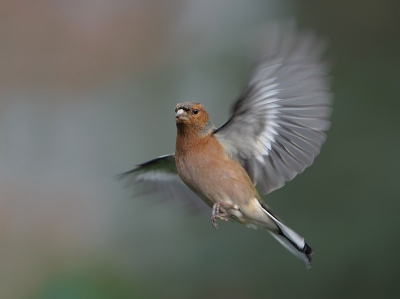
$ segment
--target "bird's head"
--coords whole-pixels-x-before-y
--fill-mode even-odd
[[[175,120],[178,130],[195,131],[199,135],[207,135],[213,132],[215,128],[210,119],[208,114],[204,108],[202,104],[194,102],[184,102],[176,105],[175,112]]]

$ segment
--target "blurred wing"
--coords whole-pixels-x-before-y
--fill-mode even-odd
[[[191,211],[205,210],[209,211],[210,208],[194,193],[183,183],[178,174],[176,168],[174,154],[170,155],[165,155],[139,165],[134,169],[119,175],[119,177],[126,180],[128,186],[134,186],[137,191],[133,196],[138,196],[146,194],[151,194],[155,193],[162,196],[164,199],[176,202],[179,206],[183,206]]]
[[[327,130],[329,126],[331,95],[328,89],[327,67],[319,60],[324,48],[322,43],[317,41],[312,34],[297,34],[292,30],[281,30],[274,30],[275,37],[268,40],[268,47],[263,58],[256,67],[244,91],[234,104],[231,119],[215,132],[215,136],[223,145],[226,151],[245,168],[253,182],[264,195],[283,186],[285,181],[291,180],[312,163],[326,137],[322,131]]]

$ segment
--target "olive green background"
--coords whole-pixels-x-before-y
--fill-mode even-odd
[[[400,149],[400,1],[166,1],[26,1],[3,1],[0,5],[0,222],[0,297],[29,299],[104,298],[395,298],[400,297],[399,274]],[[263,28],[271,21],[295,19],[300,29],[313,31],[330,42],[325,58],[332,64],[333,115],[327,141],[312,166],[281,189],[265,197],[266,202],[290,226],[303,235],[315,251],[313,266],[309,271],[265,231],[248,229],[238,224],[220,223],[220,230],[212,229],[208,215],[191,215],[173,204],[156,204],[152,197],[130,198],[133,190],[126,188],[114,176],[152,158],[173,152],[175,140],[174,109],[176,103],[189,100],[203,102],[217,127],[227,121],[230,105],[244,85],[262,43]]]

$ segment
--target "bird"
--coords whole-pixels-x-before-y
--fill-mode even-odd
[[[289,227],[269,208],[260,195],[265,195],[281,187],[312,164],[326,138],[324,131],[329,130],[332,96],[330,89],[329,66],[323,61],[322,56],[326,47],[324,42],[310,32],[299,32],[278,27],[267,41],[265,48],[242,92],[233,103],[230,119],[218,129],[214,126],[207,111],[201,103],[189,101],[176,104],[174,117],[177,130],[175,152],[138,165],[133,169],[120,175],[128,180],[128,185],[141,186],[143,194],[156,192],[165,198],[183,202],[190,207],[209,211],[212,225],[218,229],[217,220],[238,222],[249,227],[266,229],[273,237],[309,268],[311,267],[313,249],[306,243],[304,238]]]

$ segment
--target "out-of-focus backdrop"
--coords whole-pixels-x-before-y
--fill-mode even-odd
[[[30,0],[0,2],[0,297],[30,299],[83,298],[399,298],[399,293],[400,159],[400,31],[400,1],[211,1],[184,0],[166,1],[98,0],[63,1],[59,0],[29,1]],[[226,121],[230,104],[243,87],[263,42],[260,38],[263,28],[272,20],[295,18],[299,28],[312,30],[330,42],[326,58],[332,63],[333,90],[335,97],[331,128],[321,153],[312,166],[283,188],[267,196],[266,201],[288,224],[305,237],[315,250],[313,267],[308,270],[264,231],[248,229],[237,224],[221,223],[219,231],[213,229],[207,216],[191,216],[171,205],[153,203],[150,197],[131,199],[131,189],[123,189],[113,176],[156,156],[173,152],[175,140],[174,107],[177,102],[192,100],[204,103],[217,127]]]

